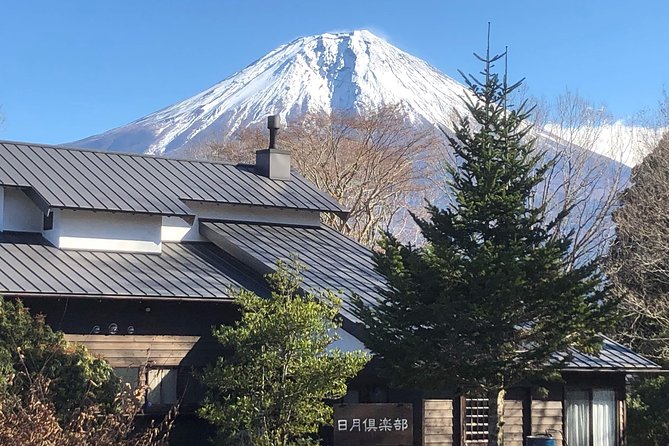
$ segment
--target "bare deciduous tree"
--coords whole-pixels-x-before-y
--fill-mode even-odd
[[[632,186],[622,195],[622,206],[615,212],[616,238],[607,261],[607,270],[613,286],[613,291],[620,297],[623,322],[623,335],[624,340],[651,357],[665,362],[669,361],[669,230],[669,143],[669,134],[659,142],[657,147],[639,166],[635,167],[632,179]]]
[[[438,137],[434,129],[412,125],[404,119],[400,107],[387,107],[361,116],[340,113],[308,115],[298,123],[291,123],[285,131],[279,133],[279,144],[292,152],[295,167],[306,177],[352,211],[350,219],[344,223],[333,216],[327,223],[367,245],[374,245],[379,227],[390,228],[403,240],[412,241],[419,232],[406,210],[419,213],[423,210],[426,199],[442,207],[447,199],[441,186],[445,177],[444,165],[453,160],[442,135]],[[617,202],[617,197],[627,184],[629,170],[623,162],[632,151],[631,140],[622,127],[614,126],[610,115],[601,107],[597,107],[568,91],[553,103],[538,107],[536,119],[537,141],[555,163],[535,196],[536,202],[546,203],[546,211],[553,216],[566,209],[574,209],[561,228],[564,234],[573,231],[572,265],[606,252],[613,234],[610,216]],[[207,143],[194,153],[196,157],[248,163],[253,163],[254,151],[266,145],[266,132],[259,127],[239,131],[232,139]],[[603,132],[606,132],[606,148],[602,149]],[[596,150],[604,151],[608,156],[597,154]]]
[[[290,127],[284,134],[284,143],[294,155],[296,166],[302,174],[328,193],[350,210],[350,218],[345,222],[330,218],[325,222],[369,246],[376,241],[378,227],[388,228],[394,216],[403,208],[423,207],[422,194],[431,185],[432,171],[429,155],[436,143],[431,130],[418,130],[402,116],[396,107],[387,107],[361,116],[353,116],[339,113],[308,116],[303,125]]]
[[[618,202],[619,193],[626,187],[629,176],[629,169],[623,162],[632,149],[628,138],[611,126],[612,118],[603,107],[596,107],[572,92],[567,92],[552,103],[538,108],[537,123],[537,142],[545,151],[553,163],[535,197],[538,203],[545,203],[547,214],[554,215],[571,209],[570,216],[561,223],[560,233],[573,233],[573,245],[571,251],[571,264],[575,265],[603,254],[607,251],[613,236],[611,215]],[[604,131],[608,132],[604,149],[600,146]],[[606,152],[608,156],[597,154],[598,150]]]
[[[189,150],[188,156],[198,159],[206,159],[212,161],[218,161],[236,163],[251,164],[255,163],[255,151],[267,146],[267,133],[259,126],[250,127],[237,130],[231,137],[220,140],[218,139],[211,139],[196,147]]]
[[[133,391],[127,386],[118,396],[116,402],[117,410],[107,414],[95,405],[84,406],[68,421],[64,422],[60,419],[52,401],[49,389],[50,382],[42,376],[38,376],[32,383],[27,395],[5,394],[0,402],[0,443],[4,446],[72,446],[87,445],[110,446],[167,446],[170,431],[174,423],[176,412],[176,407],[158,424],[151,423],[147,428],[139,428],[136,422],[144,404],[145,387],[140,387]]]
[[[350,211],[350,218],[345,222],[334,216],[326,216],[324,222],[368,246],[373,246],[377,238],[379,228],[388,228],[392,222],[396,229],[406,228],[408,232],[416,233],[408,228],[406,214],[400,215],[403,210],[423,208],[425,192],[432,187],[434,164],[429,157],[438,142],[432,129],[419,130],[404,118],[398,106],[389,106],[359,115],[340,112],[307,114],[297,123],[292,123],[278,135],[278,145],[291,152],[294,167],[306,178],[325,191]],[[266,145],[266,134],[259,128],[240,131],[233,139],[221,142],[209,142],[193,154],[197,157],[238,162],[253,162],[254,151]]]

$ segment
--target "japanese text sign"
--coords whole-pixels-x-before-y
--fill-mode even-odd
[[[413,412],[411,404],[404,404],[390,403],[388,404],[348,404],[334,405],[334,446],[413,446]]]

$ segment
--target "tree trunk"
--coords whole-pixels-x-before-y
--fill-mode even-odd
[[[489,407],[488,420],[488,431],[489,437],[488,446],[504,446],[504,435],[503,431],[504,419],[503,415],[504,407],[504,402],[506,390],[501,388],[499,389],[493,389],[488,392]]]

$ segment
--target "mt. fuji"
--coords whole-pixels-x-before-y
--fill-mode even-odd
[[[263,125],[267,115],[278,114],[290,125],[309,113],[341,111],[363,114],[387,106],[398,107],[410,124],[420,128],[440,128],[450,132],[454,112],[467,117],[469,113],[462,98],[472,94],[462,85],[421,60],[397,48],[367,30],[344,33],[332,33],[300,38],[280,47],[238,72],[199,94],[123,126],[76,142],[70,145],[94,149],[167,155],[191,154],[206,143],[225,139],[238,130],[257,125]],[[617,202],[617,193],[629,178],[629,169],[615,160],[591,150],[592,144],[582,145],[570,139],[574,128],[538,127],[535,134],[537,144],[547,157],[556,161],[548,174],[541,194],[552,210],[558,211],[565,205],[573,207],[569,222],[565,222],[565,228],[578,234],[574,241],[575,250],[587,257],[606,246],[612,234],[609,214]],[[416,194],[416,202],[422,207],[423,197]],[[436,183],[444,179],[432,178]]]
[[[332,33],[300,38],[278,48],[235,74],[197,95],[121,127],[75,142],[74,146],[97,149],[166,154],[195,145],[215,137],[219,138],[227,136],[238,129],[263,121],[267,115],[278,114],[288,123],[307,112],[329,112],[336,110],[360,112],[386,105],[399,105],[411,122],[433,125],[446,122],[454,109],[465,112],[461,96],[468,94],[463,85],[443,74],[425,62],[399,49],[368,31],[364,30],[345,33]]]

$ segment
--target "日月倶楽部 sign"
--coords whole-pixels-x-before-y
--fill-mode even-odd
[[[413,412],[411,404],[401,404],[389,403],[387,404],[348,404],[334,405],[334,446],[413,446]]]

